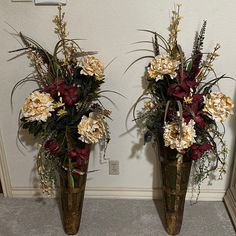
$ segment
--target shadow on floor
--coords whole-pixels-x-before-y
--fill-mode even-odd
[[[165,223],[166,225],[165,219],[164,208],[163,201],[158,199],[153,199],[153,200],[155,207],[160,219],[163,226],[165,229]]]

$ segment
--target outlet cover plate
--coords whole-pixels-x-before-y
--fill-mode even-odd
[[[119,161],[117,160],[109,160],[109,175],[119,175]]]
[[[34,0],[34,3],[37,5],[58,5],[60,4],[64,5],[66,4],[66,0]]]

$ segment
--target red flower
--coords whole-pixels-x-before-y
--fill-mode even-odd
[[[210,144],[193,144],[191,147],[191,157],[193,160],[197,160],[197,159],[201,158],[205,151],[207,151],[211,149],[212,149],[212,145]]]
[[[71,157],[76,157],[78,161],[81,160],[87,161],[89,158],[90,149],[90,145],[89,144],[85,144],[83,148],[75,148],[71,149],[68,151],[68,155]]]
[[[79,92],[77,86],[73,85],[69,85],[65,83],[65,81],[60,79],[55,83],[53,83],[46,87],[44,89],[45,92],[50,93],[51,96],[55,98],[57,96],[59,91],[61,98],[62,96],[62,100],[66,105],[71,106],[78,100]]]
[[[183,99],[184,97],[188,97],[190,95],[190,91],[191,87],[193,89],[197,87],[198,83],[195,81],[190,80],[186,80],[179,84],[173,84],[169,85],[168,90],[167,90],[169,94],[175,97]]]
[[[73,85],[65,85],[62,90],[61,92],[62,96],[62,99],[64,103],[70,106],[74,104],[78,99],[79,92],[77,87]]]
[[[52,98],[53,97],[56,95],[57,95],[56,85],[54,84],[50,84],[50,85],[45,87],[44,90],[45,92],[50,94]]]
[[[70,151],[69,149],[68,155],[71,157],[77,157],[78,155],[77,150],[75,149],[71,149]]]
[[[88,144],[85,144],[83,149],[82,150],[81,148],[79,153],[82,159],[87,160],[89,159],[90,147],[92,145]]]
[[[52,155],[56,155],[57,151],[59,150],[59,146],[54,140],[50,139],[51,140],[47,140],[44,146],[45,149],[49,151]]]
[[[184,105],[184,109],[183,116],[185,120],[188,123],[192,118],[200,128],[204,128],[205,126],[205,121],[201,115],[203,114],[202,109],[203,94],[194,94],[192,97],[192,103],[190,104],[186,104]]]
[[[61,78],[60,80],[59,80],[55,83],[53,83],[49,85],[44,88],[44,91],[50,94],[53,98],[57,96],[58,92],[60,92],[61,86],[63,86],[64,82]]]

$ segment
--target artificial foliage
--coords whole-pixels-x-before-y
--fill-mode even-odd
[[[226,169],[226,161],[228,150],[224,140],[224,127],[223,123],[233,112],[234,105],[232,99],[220,91],[218,81],[234,80],[225,74],[218,76],[213,65],[214,61],[218,58],[219,44],[214,47],[212,52],[204,52],[203,47],[207,22],[204,21],[199,32],[196,32],[195,38],[191,55],[187,57],[178,42],[179,26],[182,18],[180,15],[180,4],[173,10],[170,24],[168,28],[169,34],[168,40],[158,33],[150,30],[140,30],[152,34],[152,40],[139,42],[152,44],[151,55],[146,55],[135,60],[128,68],[138,61],[144,59],[149,59],[150,61],[146,68],[144,79],[145,85],[145,89],[133,107],[134,120],[138,123],[144,131],[144,142],[154,141],[176,152],[175,158],[189,159],[193,161],[193,170],[192,183],[200,189],[200,183],[217,169],[220,180]],[[141,104],[143,106],[141,110],[136,108]],[[144,50],[150,52],[150,49],[139,49]]]
[[[59,6],[59,13],[54,17],[55,31],[58,37],[58,42],[56,42],[54,49],[50,52],[42,47],[39,43],[22,33],[17,33],[22,42],[22,48],[10,52],[13,53],[20,53],[16,57],[26,55],[30,62],[30,64],[33,68],[33,72],[16,84],[12,91],[12,96],[16,88],[27,82],[31,81],[36,82],[38,86],[25,100],[20,113],[19,129],[25,129],[39,141],[40,147],[37,158],[37,167],[43,192],[50,194],[55,186],[56,172],[63,176],[67,173],[68,179],[68,187],[72,188],[76,187],[78,176],[86,174],[88,164],[91,145],[98,142],[105,148],[110,139],[110,134],[106,118],[110,118],[111,111],[106,109],[101,102],[101,97],[105,97],[101,88],[105,78],[103,64],[94,56],[95,52],[89,52],[82,50],[78,43],[78,40],[68,38],[68,34],[65,19],[65,15]]]

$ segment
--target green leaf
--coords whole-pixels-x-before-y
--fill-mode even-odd
[[[73,176],[71,172],[69,172],[68,175],[68,184],[70,188],[74,188],[74,181]]]

